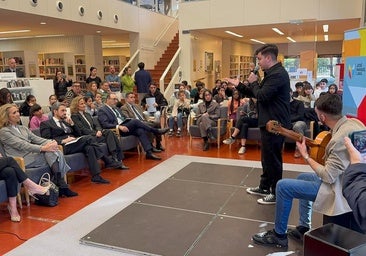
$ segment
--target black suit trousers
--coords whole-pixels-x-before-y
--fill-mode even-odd
[[[4,157],[0,158],[0,180],[4,180],[6,184],[8,197],[14,197],[17,195],[18,191],[18,184],[23,182],[28,178],[24,171],[20,168],[17,162],[11,157]]]
[[[66,145],[65,144],[64,150],[64,154],[66,155],[80,152],[84,153],[88,161],[90,171],[93,176],[100,173],[101,171],[100,166],[97,160],[103,157],[104,156],[102,151],[96,140],[93,136],[89,135],[84,135],[76,142]]]

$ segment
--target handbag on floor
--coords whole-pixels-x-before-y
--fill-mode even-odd
[[[45,194],[44,195],[36,194],[35,197],[35,202],[37,205],[46,206],[52,207],[58,205],[59,189],[51,180],[50,175],[49,173],[44,173],[41,178],[39,182],[39,185],[46,187],[50,185],[49,191]]]

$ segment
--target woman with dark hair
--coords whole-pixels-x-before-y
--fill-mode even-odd
[[[218,120],[220,116],[220,105],[215,101],[213,99],[211,91],[204,89],[203,94],[203,102],[199,103],[196,118],[197,116],[197,122],[196,122],[200,129],[200,133],[204,143],[203,148],[204,151],[207,151],[209,148],[208,138],[212,136],[211,132],[211,128],[212,126],[216,126]]]
[[[240,106],[241,106],[242,102],[240,96],[239,91],[234,89],[233,91],[233,95],[232,95],[231,99],[228,100],[228,118],[233,120],[235,126],[237,115],[237,111]]]
[[[313,93],[314,92],[313,88],[310,83],[304,83],[304,85],[300,95],[296,98],[295,99],[303,102],[305,108],[312,108],[312,101],[314,104],[315,100],[315,97]]]
[[[0,88],[0,106],[7,104],[7,103],[12,104],[13,102],[12,95],[10,91],[6,88],[2,88],[1,90]]]
[[[34,104],[30,109],[30,114],[29,119],[30,117],[29,127],[32,131],[36,129],[40,128],[40,123],[44,121],[48,120],[48,116],[44,114],[41,106],[37,104]]]
[[[98,76],[97,75],[97,68],[95,67],[91,67],[90,70],[90,74],[88,78],[86,79],[86,83],[88,84],[93,81],[95,81],[97,85],[98,89],[99,87],[102,82],[101,78]]]
[[[27,96],[25,101],[23,102],[19,108],[20,115],[23,116],[30,116],[30,109],[35,103],[36,105],[36,100],[35,96],[30,94],[30,95]]]
[[[62,71],[57,71],[55,77],[53,81],[54,91],[57,98],[59,98],[63,96],[67,93],[68,89],[68,87],[71,87],[72,85],[72,81],[71,79],[67,79],[65,74],[62,73]]]

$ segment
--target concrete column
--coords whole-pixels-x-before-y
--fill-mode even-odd
[[[85,55],[86,71],[86,76],[88,77],[90,73],[88,69],[93,66],[97,68],[97,75],[104,81],[103,61],[102,45],[102,41],[101,36],[89,35],[85,35],[84,38],[84,51]]]

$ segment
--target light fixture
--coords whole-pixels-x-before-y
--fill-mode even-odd
[[[54,37],[58,37],[65,36],[64,34],[57,34],[55,35],[38,35],[33,37],[38,38]]]
[[[62,12],[63,8],[64,7],[62,2],[61,1],[57,1],[56,4],[56,9],[60,12]]]
[[[40,22],[40,25],[46,25],[48,23],[44,22]]]
[[[244,35],[240,35],[236,33],[229,31],[225,31],[225,32],[234,36],[242,38],[243,36]]]
[[[119,16],[116,14],[114,14],[114,22],[117,23],[118,23],[119,19]]]
[[[326,33],[324,36],[324,41],[328,41],[328,35]]]
[[[97,12],[97,16],[99,20],[101,20],[103,16],[103,14],[101,10],[98,10]]]
[[[277,28],[272,28],[272,30],[281,35],[284,35],[284,33]]]
[[[7,34],[10,33],[8,34],[13,33],[22,33],[29,32],[32,30],[15,30],[11,31],[0,31],[0,34]]]
[[[83,6],[79,6],[78,9],[79,14],[80,16],[84,16],[85,12],[85,8]]]
[[[297,42],[295,40],[290,37],[286,37],[289,41],[293,42]]]
[[[323,27],[324,34],[325,33],[327,33],[329,28],[329,25],[328,24],[324,24]]]
[[[97,30],[96,33],[101,33],[101,31],[99,30]]]
[[[102,40],[102,43],[114,43],[117,41],[115,40]]]
[[[262,44],[265,44],[265,42],[258,40],[254,39],[250,39],[251,41]]]

